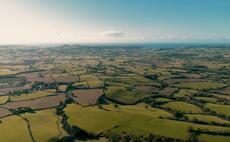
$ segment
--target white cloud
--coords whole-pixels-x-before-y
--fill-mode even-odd
[[[125,36],[125,32],[112,30],[111,31],[107,31],[100,33],[103,35],[109,37],[115,37],[113,38],[124,37]]]

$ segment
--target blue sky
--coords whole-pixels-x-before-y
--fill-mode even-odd
[[[91,42],[230,42],[230,0],[35,0],[0,0],[0,32],[0,44],[9,43],[46,43]]]

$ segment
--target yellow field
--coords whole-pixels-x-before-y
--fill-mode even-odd
[[[11,75],[16,73],[16,72],[6,69],[0,69],[0,75]]]
[[[47,96],[48,95],[54,94],[55,92],[55,90],[38,90],[38,91],[26,94],[22,94],[18,96],[10,96],[10,100],[13,101],[17,101],[30,100],[38,98]]]
[[[74,83],[73,86],[77,87],[88,88],[89,87],[87,82],[76,82],[78,83]]]
[[[59,90],[64,92],[65,90],[66,92],[67,86],[68,85],[60,85],[58,88]]]
[[[67,135],[65,131],[62,128],[60,121],[60,117],[55,114],[55,109],[49,109],[45,110],[38,111],[35,113],[27,113],[23,115],[24,117],[28,119],[30,124],[31,130],[35,139],[35,141],[41,142],[45,142],[52,138],[60,138],[66,135]]]
[[[91,75],[87,74],[89,75],[81,75],[80,78],[81,81],[86,81],[88,84],[90,88],[100,87],[103,86],[103,82],[100,80],[99,79],[97,76]]]
[[[32,140],[29,134],[28,128],[27,127],[27,123],[21,117],[15,116],[11,116],[1,119],[2,122],[0,124],[0,141],[3,142],[15,142],[19,141],[26,142],[32,142]]]
[[[3,104],[7,102],[9,98],[9,96],[0,96],[0,104]]]

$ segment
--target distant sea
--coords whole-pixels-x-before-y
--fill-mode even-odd
[[[191,47],[195,47],[193,48],[198,47],[229,47],[230,49],[230,44],[228,43],[97,43],[91,44],[92,43],[88,44],[84,44],[82,45],[97,46],[122,46],[133,47],[131,46],[137,47],[154,48],[178,48]]]

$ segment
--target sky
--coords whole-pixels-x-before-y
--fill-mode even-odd
[[[222,43],[230,43],[230,0],[0,0],[0,44],[12,44],[55,43],[120,43],[173,42]]]

